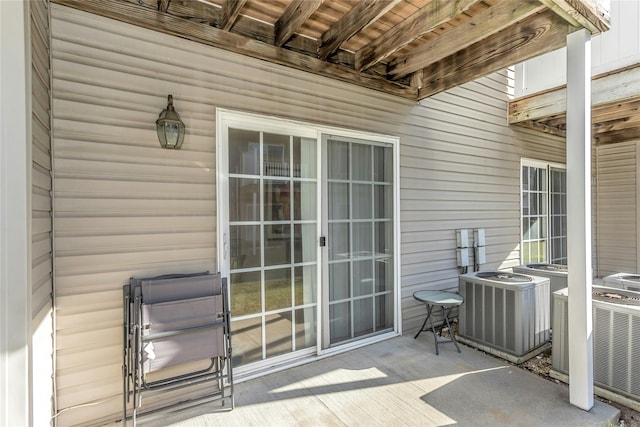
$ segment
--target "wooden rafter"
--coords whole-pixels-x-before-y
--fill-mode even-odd
[[[481,42],[489,36],[513,25],[516,21],[521,21],[545,8],[541,3],[523,2],[503,2],[486,10],[454,28],[440,37],[405,55],[396,59],[389,64],[389,76],[394,79],[402,77],[414,72],[419,69],[427,67],[475,43]],[[490,21],[491,25],[487,25]]]
[[[568,24],[552,12],[548,10],[530,17],[517,26],[513,26],[453,54],[446,58],[427,67],[423,71],[423,83],[418,95],[419,100],[448,89],[531,58],[538,55],[558,49],[566,44],[566,35],[576,29]]]
[[[275,46],[283,46],[294,34],[299,28],[317,9],[323,2],[325,0],[293,0],[278,20],[274,25],[275,41]]]
[[[247,0],[225,0],[222,6],[222,11],[220,20],[219,24],[219,28],[225,31],[229,31],[235,23],[239,15],[241,10],[244,6]]]
[[[318,53],[318,57],[323,60],[327,58],[337,50],[344,42],[348,40],[365,27],[376,20],[400,1],[398,0],[360,0],[356,5],[321,36],[319,42]]]
[[[418,38],[466,11],[466,10],[479,3],[481,0],[445,0],[441,2],[432,1],[376,39],[356,52],[355,61],[355,68],[361,71],[369,68],[389,55],[397,51]]]

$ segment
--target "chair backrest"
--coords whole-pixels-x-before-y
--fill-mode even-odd
[[[206,272],[186,275],[169,275],[131,280],[131,286],[135,293],[140,295],[140,311],[143,340],[142,359],[144,372],[150,372],[187,363],[225,355],[223,327],[209,327],[224,320],[222,282],[221,274],[211,274]]]

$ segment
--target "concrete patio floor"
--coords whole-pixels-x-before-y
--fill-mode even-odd
[[[161,424],[187,427],[244,426],[440,426],[450,425],[471,426],[597,426],[616,425],[619,415],[618,409],[597,400],[592,410],[587,412],[570,405],[568,401],[568,387],[548,380],[467,346],[461,345],[461,355],[451,345],[441,346],[440,355],[436,356],[432,335],[423,333],[416,341],[410,336],[399,337],[235,385],[235,407],[234,411],[218,412],[215,405],[203,406],[163,419]]]

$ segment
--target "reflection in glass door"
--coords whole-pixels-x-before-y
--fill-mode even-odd
[[[234,358],[234,365],[242,365],[317,346],[317,278],[318,260],[317,237],[317,194],[316,139],[289,135],[229,128],[228,133],[229,239],[229,272]]]
[[[326,199],[326,221],[328,253],[328,277],[326,281],[328,310],[325,314],[323,346],[329,346],[370,335],[391,331],[394,326],[394,283],[393,150],[391,146],[337,137],[325,137],[325,175],[327,179]]]

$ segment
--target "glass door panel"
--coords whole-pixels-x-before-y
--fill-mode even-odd
[[[318,257],[317,242],[317,194],[316,139],[291,135],[229,128],[228,132],[229,208],[230,295],[234,346],[234,364],[239,365],[255,362],[316,346],[317,288]]]
[[[393,160],[393,147],[370,142],[333,137],[325,137],[327,189],[326,211],[328,254],[328,275],[325,286],[328,293],[328,308],[324,326],[329,335],[325,339],[325,346],[334,345],[369,335],[390,331],[394,326],[394,273]]]

